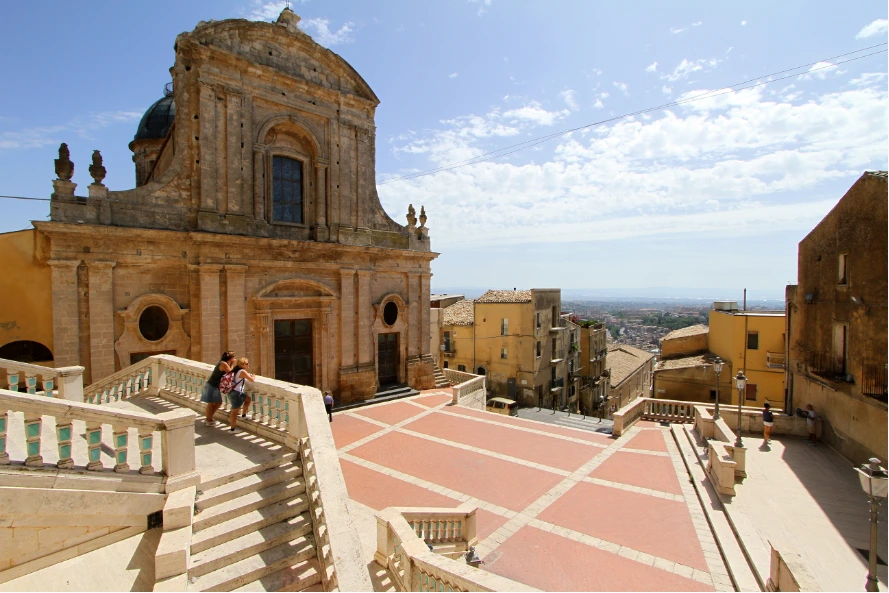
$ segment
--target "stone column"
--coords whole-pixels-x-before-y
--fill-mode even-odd
[[[242,125],[242,97],[226,87],[226,155],[225,168],[227,180],[226,187],[226,211],[230,214],[243,214],[242,201],[243,191],[242,172],[243,166],[241,158],[243,141],[241,123]]]
[[[260,147],[255,147],[253,151],[253,207],[254,217],[258,220],[265,220],[265,168],[264,149]]]
[[[355,270],[346,269],[340,271],[341,276],[340,323],[341,332],[340,341],[342,367],[354,367],[357,363],[355,355],[357,350],[356,343],[358,336],[356,332],[355,305]]]
[[[408,288],[407,293],[408,318],[407,322],[408,332],[408,349],[407,353],[409,357],[419,356],[423,351],[420,344],[420,340],[423,333],[419,326],[422,315],[421,280],[419,271],[410,271],[407,275]]]
[[[358,325],[356,339],[358,343],[358,365],[374,364],[375,357],[372,346],[373,338],[372,325],[373,321],[371,318],[372,308],[370,291],[372,271],[367,270],[358,270],[357,310],[358,314]]]
[[[270,361],[269,342],[269,313],[262,313],[257,316],[259,325],[259,350],[260,364],[258,365],[259,371],[262,375],[269,377],[273,377],[273,369]]]
[[[78,292],[77,285],[77,268],[80,262],[72,260],[49,260],[51,271],[52,313],[53,331],[53,353],[55,365],[60,367],[75,366],[80,363],[79,342]]]
[[[200,141],[199,148],[200,170],[201,211],[217,212],[216,194],[217,190],[216,169],[216,94],[214,89],[204,83],[200,87]]]
[[[219,273],[223,266],[214,264],[202,264],[199,269],[200,279],[200,295],[201,347],[203,362],[214,364],[218,361],[222,350],[220,336],[221,332],[220,281]]]
[[[115,372],[113,287],[112,272],[115,262],[107,261],[89,261],[88,266],[88,276],[89,338],[91,359],[90,376],[90,382],[93,383]],[[121,360],[121,366],[128,366],[130,362]]]
[[[327,224],[327,163],[320,160],[315,163],[316,175],[315,184],[316,190],[315,194],[316,206],[315,220],[316,228],[316,240],[321,241],[327,241],[329,237],[329,230]]]
[[[225,264],[226,280],[226,315],[228,332],[226,350],[234,350],[238,357],[246,356],[246,339],[245,284],[245,274],[247,266]]]
[[[430,342],[430,293],[431,273],[423,273],[420,278],[420,293],[418,306],[420,310],[420,354],[429,354]]]

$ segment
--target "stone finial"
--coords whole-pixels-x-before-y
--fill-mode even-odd
[[[94,150],[92,156],[92,163],[89,167],[89,174],[93,177],[95,185],[102,185],[102,182],[106,175],[106,169],[103,165],[103,160],[99,150]]]
[[[298,27],[298,24],[302,19],[292,11],[289,7],[285,7],[280,14],[276,22],[278,24],[285,26],[290,31],[296,33],[303,33]]]
[[[58,179],[64,181],[70,181],[73,176],[74,170],[74,165],[70,158],[70,153],[66,143],[62,143],[59,148],[59,158],[55,160],[55,171]]]
[[[407,221],[409,226],[414,227],[417,221],[416,212],[412,204],[409,204],[408,212],[406,216]]]
[[[425,228],[425,224],[427,220],[427,216],[425,212],[425,207],[421,205],[421,209],[419,218],[420,224],[420,228]]]

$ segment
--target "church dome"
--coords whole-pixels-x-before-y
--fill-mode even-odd
[[[140,122],[135,135],[134,141],[150,139],[161,139],[166,137],[168,131],[174,120],[175,112],[175,105],[172,92],[159,100],[150,106],[143,116]]]

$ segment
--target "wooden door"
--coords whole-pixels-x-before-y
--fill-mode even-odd
[[[312,326],[312,320],[276,320],[274,324],[275,340],[275,379],[302,385],[314,386],[314,380]]]
[[[398,340],[398,333],[387,333],[385,334],[378,334],[378,379],[381,386],[398,382],[398,367],[399,363]]]

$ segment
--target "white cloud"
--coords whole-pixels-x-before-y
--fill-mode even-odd
[[[647,72],[656,72],[658,63],[657,61],[656,61],[644,69]]]
[[[553,124],[558,120],[568,115],[570,111],[566,110],[555,112],[548,111],[535,101],[533,101],[528,104],[520,108],[513,109],[506,111],[501,115],[503,119],[511,120],[512,123],[519,123],[524,121],[543,126],[549,126]]]
[[[72,136],[84,139],[93,139],[92,132],[117,124],[138,121],[144,113],[136,110],[118,110],[91,114],[84,116],[78,116],[63,124],[36,127],[15,131],[0,132],[0,149],[25,149],[38,148],[70,141]]]
[[[818,62],[810,67],[809,71],[797,77],[798,80],[811,80],[815,78],[822,80],[826,80],[828,72],[836,70],[837,67],[833,64],[829,62]],[[843,72],[838,71],[835,73],[839,74]]]
[[[887,89],[881,85],[823,94],[797,104],[771,97],[760,87],[730,92],[656,114],[649,120],[626,120],[559,140],[550,157],[535,151],[533,161],[512,156],[509,161],[495,160],[379,187],[381,198],[389,211],[402,211],[408,202],[424,204],[432,216],[432,240],[436,251],[466,245],[483,246],[554,242],[597,241],[660,235],[698,236],[718,230],[748,236],[779,230],[802,232],[812,227],[840,197],[820,191],[824,183],[857,176],[865,169],[886,168],[887,142]],[[442,127],[411,138],[407,146],[424,146],[431,163],[455,162],[434,159],[437,144],[457,144],[464,153],[477,155],[518,140],[491,142],[495,137],[521,134],[531,123],[528,119],[514,122],[496,110],[483,117],[470,116],[441,123]],[[702,89],[681,96],[685,98],[710,92]]]
[[[862,73],[860,77],[850,80],[850,84],[861,87],[879,84],[887,77],[887,73]]]
[[[672,93],[672,88],[665,85],[661,89],[664,94],[669,95]]]
[[[247,19],[257,21],[275,21],[283,10],[289,3],[284,0],[275,0],[269,1],[257,0],[253,0],[252,7],[247,15]]]
[[[469,3],[477,3],[480,5],[477,14],[478,16],[482,16],[486,13],[488,8],[492,5],[493,0],[468,0]]]
[[[608,98],[610,95],[611,94],[606,91],[603,91],[596,96],[599,98],[603,98],[601,99]]]
[[[327,47],[355,42],[353,36],[355,24],[352,22],[347,22],[335,31],[330,31],[330,20],[323,18],[317,18],[313,19],[302,19],[299,24],[300,28],[306,31],[320,45]]]
[[[662,75],[661,78],[672,82],[688,78],[692,73],[704,70],[706,68],[711,69],[717,66],[720,60],[713,58],[709,59],[702,59],[691,61],[685,59],[674,69],[672,73]]]
[[[699,21],[692,23],[691,27],[697,27],[702,25],[703,24],[702,21]]]
[[[448,75],[448,77],[452,79],[459,77],[457,72],[454,72]]]
[[[686,28],[670,28],[669,30],[671,34],[679,34],[688,29]]]
[[[579,108],[575,95],[575,90],[568,90],[562,91],[559,95],[564,101],[570,110],[575,111]]]
[[[746,20],[742,20],[740,24],[741,26],[745,26],[747,23],[747,21]]]
[[[881,34],[884,35],[889,31],[889,20],[885,19],[879,19],[872,22],[861,29],[855,37],[857,39],[862,39]]]
[[[623,82],[615,81],[614,80],[613,85],[613,86],[618,89],[626,95],[628,95],[628,84]]]
[[[593,68],[592,71],[596,76],[600,76],[602,74],[602,70],[597,68]]]
[[[604,104],[600,98],[597,98],[595,103],[594,103],[593,107],[599,109],[604,108]]]

